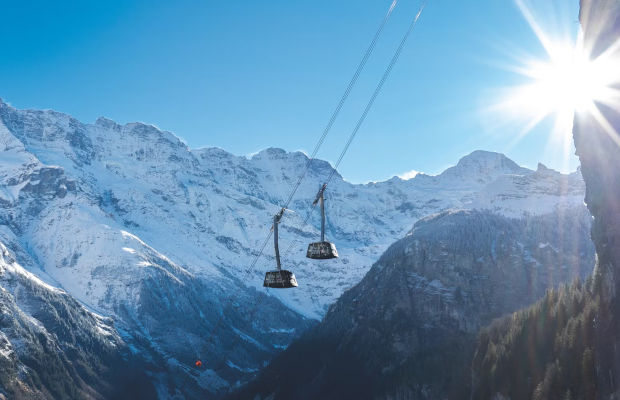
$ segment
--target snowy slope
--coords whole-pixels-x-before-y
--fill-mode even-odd
[[[239,282],[224,269],[200,264],[200,277],[176,263],[129,231],[137,225],[125,221],[120,207],[107,189],[99,192],[92,174],[115,181],[113,176],[107,176],[106,169],[82,171],[89,161],[79,154],[89,154],[87,150],[76,150],[60,142],[49,145],[55,152],[41,150],[41,154],[62,164],[63,156],[73,161],[64,166],[43,164],[37,157],[23,157],[23,146],[5,146],[1,165],[10,166],[3,160],[20,160],[10,165],[12,175],[3,179],[2,186],[11,196],[5,196],[0,215],[0,239],[12,245],[20,262],[51,285],[61,287],[92,310],[115,319],[126,341],[149,362],[150,373],[156,378],[162,376],[157,390],[168,393],[173,387],[183,397],[195,397],[205,391],[215,393],[225,390],[245,375],[252,373],[308,326],[308,322],[301,316],[287,309],[279,302],[257,291],[239,291]],[[204,357],[205,369],[189,372],[187,366]],[[139,186],[126,183],[127,195],[135,195]],[[239,305],[261,304],[249,313]],[[12,140],[5,123],[3,132],[7,142]],[[188,248],[187,259],[201,260]],[[43,136],[56,128],[41,128]],[[171,241],[175,236],[168,231],[166,240]],[[167,229],[163,220],[157,229]]]
[[[151,352],[173,356],[186,366],[196,357],[232,355],[208,366],[211,387],[233,384],[240,374],[249,373],[295,337],[309,323],[302,316],[319,319],[344,290],[357,283],[388,246],[405,235],[419,218],[448,209],[486,209],[511,217],[546,214],[560,209],[583,207],[584,187],[579,173],[563,175],[540,166],[537,172],[520,167],[501,154],[477,151],[461,159],[457,165],[436,176],[420,174],[408,181],[396,177],[384,182],[356,185],[345,181],[337,173],[327,190],[327,238],[336,242],[341,259],[319,262],[304,258],[307,243],[318,240],[319,217],[315,211],[308,226],[302,223],[319,186],[333,170],[329,163],[316,159],[284,218],[280,231],[284,265],[296,274],[301,287],[290,291],[265,291],[262,287],[263,272],[275,266],[270,243],[254,269],[248,269],[269,231],[273,215],[278,211],[308,160],[303,153],[270,148],[250,157],[239,157],[217,148],[191,149],[172,134],[142,123],[120,125],[102,117],[93,124],[84,124],[67,115],[52,111],[18,110],[0,101],[0,224],[15,237],[15,244],[33,262],[24,264],[46,282],[62,288],[93,310],[118,319],[135,335],[144,339]],[[206,340],[204,335],[217,327],[219,338]],[[179,326],[174,330],[160,321]],[[243,344],[238,352],[229,350]]]
[[[126,345],[114,328],[113,321],[88,311],[67,293],[43,282],[19,264],[16,255],[2,243],[8,243],[6,231],[0,234],[0,398],[17,399],[100,399],[109,398],[124,399],[147,398],[156,394],[145,374],[133,365],[134,359]]]

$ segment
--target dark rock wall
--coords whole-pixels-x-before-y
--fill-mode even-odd
[[[620,276],[617,270],[620,266],[620,133],[620,109],[604,104],[597,104],[597,109],[594,113],[586,112],[578,114],[575,119],[574,137],[577,154],[580,158],[582,174],[586,183],[586,202],[593,219],[592,237],[597,251],[599,273],[607,275],[616,287]],[[593,59],[613,49],[614,43],[620,38],[620,0],[582,0],[580,16],[585,36],[586,48],[591,49]],[[609,56],[620,57],[620,48],[616,48]],[[609,289],[615,290],[610,285]]]
[[[618,105],[598,104],[595,112],[580,113],[575,117],[574,136],[576,150],[581,162],[582,172],[586,185],[586,203],[593,217],[592,236],[597,251],[597,263],[595,271],[594,291],[602,297],[596,323],[596,350],[595,354],[598,394],[599,398],[616,398],[620,392],[620,353],[617,345],[620,340],[620,296],[618,296],[618,286],[620,282],[620,133],[620,109]],[[591,50],[592,58],[606,57],[617,60],[620,55],[620,48],[617,44],[620,39],[620,0],[581,0],[580,19],[584,33],[586,48]],[[620,84],[616,83],[616,89],[620,88]]]

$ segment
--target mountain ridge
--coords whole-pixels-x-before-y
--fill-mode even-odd
[[[137,132],[143,135],[154,133],[164,138],[171,138],[172,143],[186,148],[189,152],[196,153],[216,151],[222,151],[234,157],[243,157],[251,160],[257,156],[261,157],[265,154],[275,156],[291,156],[304,155],[305,161],[309,160],[306,153],[300,150],[290,151],[276,147],[268,147],[248,155],[237,155],[217,146],[203,146],[192,148],[182,139],[171,131],[163,130],[152,124],[146,122],[134,121],[121,124],[107,117],[100,116],[92,123],[83,123],[87,126],[97,126],[116,131],[123,131],[131,133]],[[445,174],[450,171],[449,175],[454,171],[471,169],[476,166],[489,169],[496,169],[507,168],[508,171],[526,173],[535,171],[521,166],[501,152],[482,150],[474,150],[459,158],[456,164],[436,174],[420,173],[421,176],[435,177]],[[64,119],[71,123],[82,123],[68,114],[50,109],[39,110],[35,109],[22,109],[23,112],[39,114],[47,114]],[[366,183],[352,183],[356,185],[365,185],[383,183],[399,177],[395,175],[390,178]],[[0,107],[4,106],[14,110],[19,110],[0,98]],[[327,164],[331,167],[331,163],[315,157],[312,163]],[[565,175],[571,175],[578,171],[561,174]],[[407,182],[416,177],[409,179],[400,179]],[[552,171],[558,171],[545,167]]]
[[[327,192],[327,238],[337,244],[341,258],[318,264],[305,258],[306,245],[318,238],[320,222],[316,213],[303,223],[319,186],[333,170],[329,162],[315,160],[281,224],[281,251],[285,267],[294,271],[301,285],[293,291],[265,291],[262,287],[263,274],[276,266],[270,244],[252,269],[272,220],[309,160],[304,153],[268,148],[252,156],[236,156],[217,148],[191,149],[174,135],[145,124],[115,124],[103,119],[97,124],[83,124],[68,115],[52,112],[18,110],[3,103],[0,107],[0,158],[7,161],[0,164],[0,219],[21,254],[27,254],[30,261],[23,266],[64,290],[92,309],[112,317],[129,336],[123,338],[151,359],[172,359],[164,365],[187,387],[185,395],[190,396],[205,386],[215,395],[238,381],[242,382],[315,322],[345,290],[358,283],[385,249],[409,232],[418,218],[451,209],[486,209],[516,218],[583,207],[583,184],[579,175],[543,174],[523,169],[521,175],[500,173],[492,181],[472,179],[456,186],[454,178],[423,175],[407,181],[393,180],[369,184],[351,184],[336,173]],[[205,358],[204,367],[195,377],[186,370],[198,358]],[[209,335],[216,323],[220,332]],[[169,326],[176,327],[171,337]]]

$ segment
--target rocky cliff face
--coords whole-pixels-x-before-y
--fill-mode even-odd
[[[446,212],[419,221],[410,234],[390,247],[358,285],[348,291],[333,305],[320,325],[280,355],[262,372],[257,380],[237,394],[238,398],[308,399],[315,398],[387,398],[418,399],[459,398],[469,393],[470,378],[469,366],[478,330],[494,318],[532,303],[542,297],[547,289],[577,277],[584,278],[592,271],[594,249],[589,241],[589,215],[579,207],[571,212],[517,220],[487,212],[471,211]]]
[[[616,398],[620,392],[620,352],[617,345],[620,341],[620,294],[618,290],[620,283],[620,185],[620,113],[616,99],[615,104],[597,104],[595,112],[585,113],[576,116],[573,134],[586,185],[586,202],[589,210],[593,217],[592,238],[596,246],[597,262],[594,280],[594,292],[601,296],[601,304],[598,311],[600,322],[596,324],[595,363],[598,393],[601,397]],[[606,57],[616,60],[620,59],[620,50],[617,45],[620,38],[620,2],[612,0],[582,0],[580,16],[587,48],[591,49],[593,58]],[[615,90],[620,86],[620,77],[615,84]]]
[[[586,204],[593,217],[592,237],[597,250],[599,272],[605,275],[604,280],[609,283],[608,290],[612,293],[620,282],[620,201],[620,133],[620,112],[617,107],[609,104],[597,104],[597,110],[593,112],[583,112],[575,117],[574,138],[577,151],[582,167],[582,173],[586,182]],[[620,38],[620,2],[612,0],[582,0],[580,17],[584,32],[586,47],[591,49],[593,59],[599,57],[606,53],[605,57],[620,58],[617,42]]]

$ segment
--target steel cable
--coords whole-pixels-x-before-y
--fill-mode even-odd
[[[319,139],[312,152],[301,175],[296,183],[293,187],[283,207],[285,210],[289,206],[293,198],[310,168],[313,161],[344,105],[371,55],[382,32],[399,0],[393,0],[387,12],[375,34],[346,89],[339,101]],[[273,233],[273,225],[258,252],[254,258],[249,268],[245,270],[245,274],[242,281],[243,283],[253,271]],[[227,306],[222,308],[222,315],[211,332],[209,340],[213,344],[213,333],[216,332],[224,318],[224,310]],[[231,296],[227,302],[228,306],[237,297]],[[249,314],[253,315],[258,306],[258,301],[254,306],[254,310]]]
[[[364,122],[389,76],[394,66],[398,60],[407,40],[417,24],[422,13],[426,5],[426,1],[424,1],[418,11],[401,40],[398,47],[368,102],[361,116],[357,122],[342,151],[333,167],[331,172],[324,185],[326,187],[330,182],[337,170],[350,146]],[[302,226],[306,225],[317,203],[312,203],[303,221]],[[288,254],[296,241],[292,241],[284,254]]]
[[[304,170],[291,192],[284,205],[284,208],[288,208],[296,192],[300,186],[325,139],[332,127],[364,68],[374,49],[378,40],[393,11],[397,4],[398,0],[393,0],[387,13],[382,21],[355,72],[332,114],[321,136],[307,162]]]

